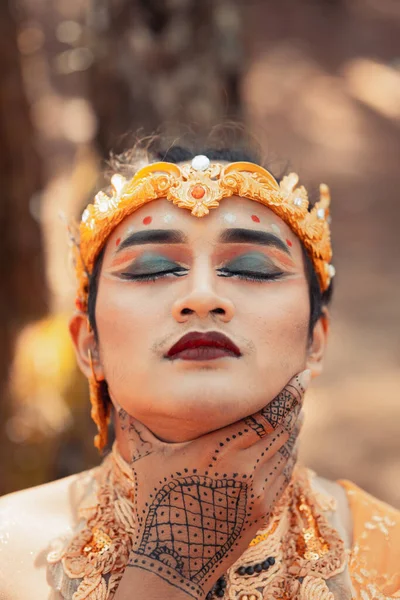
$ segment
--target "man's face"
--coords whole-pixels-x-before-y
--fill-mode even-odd
[[[251,200],[234,197],[221,201],[219,208],[202,218],[193,217],[189,211],[175,206],[165,199],[150,202],[125,219],[113,232],[107,242],[99,279],[96,312],[100,358],[111,399],[143,423],[159,437],[169,441],[185,441],[226,425],[257,411],[274,398],[294,375],[306,367],[309,319],[309,294],[300,242],[288,226],[268,208]],[[192,331],[201,332],[218,331],[229,337],[240,350],[240,356],[227,356],[206,360],[187,360],[167,357],[168,350],[184,335]],[[175,232],[174,240],[164,243],[134,238],[136,234],[149,235],[156,230]],[[153,281],[134,278],[164,271],[168,272]],[[258,240],[253,233],[263,234]]]

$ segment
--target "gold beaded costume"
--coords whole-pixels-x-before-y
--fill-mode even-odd
[[[398,511],[375,499],[348,481],[339,481],[347,491],[354,524],[353,544],[349,552],[345,550],[343,542],[329,521],[336,508],[336,499],[313,488],[314,472],[297,465],[287,489],[275,508],[267,528],[260,530],[241,557],[226,573],[223,595],[213,596],[231,600],[338,600],[350,597],[336,594],[335,576],[340,575],[348,565],[353,592],[355,600],[383,600],[400,597],[400,517]],[[57,540],[47,559],[50,578],[55,589],[59,590],[63,600],[112,600],[127,563],[135,529],[134,506],[135,483],[130,465],[121,457],[114,442],[113,449],[100,466],[88,472],[82,484],[85,491],[78,512],[80,520],[73,539]]]

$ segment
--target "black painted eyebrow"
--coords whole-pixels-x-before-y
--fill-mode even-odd
[[[118,248],[117,252],[131,246],[137,245],[157,243],[164,244],[168,244],[187,243],[188,239],[184,232],[180,230],[153,229],[151,230],[145,230],[130,234],[126,239],[122,241]]]
[[[271,233],[260,230],[247,229],[243,228],[231,228],[223,231],[219,238],[219,243],[248,243],[276,247],[291,256],[288,246],[277,236]]]
[[[248,243],[275,247],[283,251],[289,255],[291,255],[290,251],[286,244],[277,236],[269,232],[257,230],[241,228],[231,228],[223,231],[220,235],[218,241],[220,243]],[[180,230],[153,229],[131,233],[119,246],[117,252],[134,245],[138,245],[155,243],[164,244],[169,244],[188,243],[187,235]]]

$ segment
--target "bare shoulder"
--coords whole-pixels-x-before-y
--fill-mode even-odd
[[[51,595],[46,576],[46,557],[52,541],[58,537],[69,536],[77,522],[76,508],[88,487],[93,480],[93,469],[68,477],[7,495],[0,498],[0,598],[6,600],[49,600],[57,597]]]

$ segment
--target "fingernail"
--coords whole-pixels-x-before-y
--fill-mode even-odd
[[[301,375],[300,377],[300,381],[302,385],[306,390],[311,380],[311,371],[310,369],[306,369]]]

